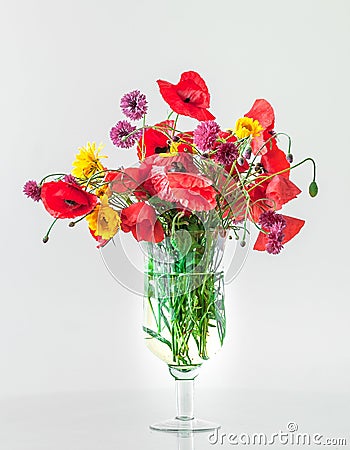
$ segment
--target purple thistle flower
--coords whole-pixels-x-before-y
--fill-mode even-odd
[[[283,247],[282,243],[284,238],[284,234],[283,231],[286,226],[286,221],[282,215],[275,212],[275,211],[269,210],[262,213],[259,218],[259,222],[262,227],[267,231],[269,231],[268,236],[268,240],[266,246],[266,251],[271,254],[278,254]]]
[[[231,142],[225,142],[227,143],[222,143],[218,148],[214,156],[216,162],[225,166],[231,164],[238,158],[239,154],[238,150],[235,144]]]
[[[259,218],[259,223],[263,228],[267,230],[271,230],[273,227],[280,226],[282,230],[286,227],[286,222],[284,218],[281,214],[277,214],[275,211],[271,210],[267,210],[262,213]]]
[[[29,198],[33,199],[33,200],[38,202],[41,198],[41,189],[37,182],[33,180],[31,180],[26,182],[23,188],[23,191],[25,195]]]
[[[212,149],[218,136],[220,129],[219,125],[214,121],[202,121],[197,127],[194,131],[194,142],[200,150],[206,151]]]
[[[114,145],[118,147],[124,148],[128,148],[132,147],[139,138],[141,134],[140,130],[136,131],[136,127],[131,125],[127,120],[122,120],[117,123],[110,131],[110,137]]]
[[[67,183],[74,184],[78,184],[75,177],[73,175],[69,174],[63,177],[63,181]]]
[[[272,229],[269,233],[268,237],[268,241],[266,245],[266,251],[270,254],[279,254],[283,247],[282,243],[284,236],[284,234],[281,229],[275,228],[277,229]]]
[[[121,109],[125,116],[132,120],[138,120],[142,118],[146,113],[148,108],[147,105],[146,96],[138,90],[134,90],[126,94],[121,98],[120,105]]]

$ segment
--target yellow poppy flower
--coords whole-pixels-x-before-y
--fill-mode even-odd
[[[108,201],[108,196],[104,195],[101,199],[101,203],[96,206],[93,212],[86,216],[86,219],[91,230],[94,231],[95,235],[107,240],[113,237],[117,233],[120,228],[121,224],[121,220],[119,214],[113,209],[109,206]]]
[[[255,137],[260,136],[260,132],[264,129],[263,128],[258,121],[248,117],[243,117],[239,119],[236,121],[235,134],[239,139],[245,138],[249,136]]]
[[[82,179],[88,179],[97,172],[104,170],[104,166],[100,163],[100,158],[105,158],[108,156],[101,156],[100,153],[104,146],[101,143],[96,149],[96,142],[91,142],[93,143],[88,142],[87,145],[79,148],[79,152],[76,156],[73,166],[72,174],[76,177]]]

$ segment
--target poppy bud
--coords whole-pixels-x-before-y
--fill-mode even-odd
[[[313,180],[309,186],[309,193],[311,197],[315,197],[318,193],[318,187],[316,182],[314,181]]]
[[[246,243],[246,241],[242,240],[240,243],[241,248],[242,247],[245,247]]]
[[[67,225],[70,227],[74,227],[75,226],[75,222],[71,221],[73,222],[71,222]]]
[[[243,166],[245,161],[243,157],[241,157],[243,156],[239,157],[237,161],[240,166]]]
[[[255,168],[256,172],[259,173],[264,173],[265,171],[263,165],[260,163],[256,163]]]
[[[289,152],[286,156],[286,160],[290,163],[294,162],[293,161],[293,155],[290,153]]]
[[[46,236],[44,236],[43,240],[42,238],[43,243],[47,243],[49,239],[49,238],[46,234]]]
[[[250,147],[246,149],[243,154],[244,158],[249,159],[250,159],[252,151]]]

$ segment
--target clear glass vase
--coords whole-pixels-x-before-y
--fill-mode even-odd
[[[181,230],[174,236],[165,238],[162,242],[157,244],[147,243],[145,251],[146,257],[144,303],[144,322],[143,327],[146,345],[155,355],[166,363],[176,382],[176,394],[177,412],[175,418],[152,425],[151,429],[163,431],[207,431],[219,428],[219,425],[207,421],[196,419],[193,412],[193,395],[194,381],[203,362],[213,356],[223,345],[226,328],[224,301],[224,276],[221,265],[226,237],[225,230],[217,229],[192,232]]]

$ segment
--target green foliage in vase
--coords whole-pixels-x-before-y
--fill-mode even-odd
[[[145,276],[145,306],[147,318],[144,328],[149,348],[170,365],[187,366],[198,365],[209,358],[223,343],[226,327],[224,303],[223,272],[217,271],[215,266],[219,259],[220,247],[217,243],[225,239],[216,233],[198,229],[193,233],[183,230],[161,243],[149,245],[146,271]],[[182,252],[186,245],[186,254]]]

